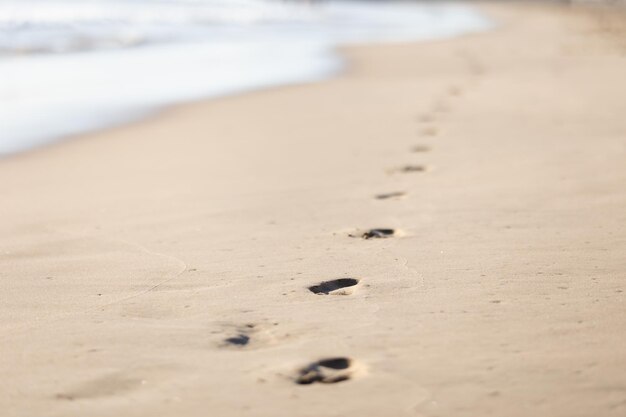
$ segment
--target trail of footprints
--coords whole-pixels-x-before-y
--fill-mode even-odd
[[[298,369],[291,378],[294,383],[300,385],[325,384],[333,384],[350,380],[362,366],[352,358],[339,356],[319,359],[309,363]],[[269,329],[279,325],[275,323],[250,323],[239,326],[230,326],[225,330],[227,335],[221,342],[220,347],[246,350],[258,346],[267,346],[289,337],[289,333],[278,336]],[[111,386],[126,388],[142,383],[142,380],[121,380],[116,374],[99,380],[92,381],[68,393],[57,394],[56,398],[62,400],[71,400],[96,397],[113,393]],[[317,296],[350,296],[362,281],[356,278],[338,278],[320,282],[306,288],[310,293]],[[430,113],[420,115],[417,120],[420,125],[419,134],[421,138],[433,138],[439,134],[439,130],[434,124],[440,114],[450,111],[449,105],[441,101],[434,103]],[[373,228],[349,234],[350,237],[366,240],[394,238],[400,235],[398,230],[390,228]],[[420,164],[408,164],[391,171],[396,173],[409,174],[423,173],[428,171],[428,166]],[[407,196],[407,191],[393,191],[374,195],[375,200],[390,201],[399,200]],[[431,146],[424,144],[418,144],[411,148],[411,152],[420,154],[430,152]],[[464,92],[458,86],[453,86],[448,89],[448,96],[459,96]],[[474,71],[474,76],[480,76],[482,72]]]
[[[291,381],[298,385],[326,385],[348,381],[357,375],[362,368],[362,364],[349,357],[339,356],[320,358],[298,368],[291,376]],[[224,325],[224,328],[213,332],[221,336],[220,348],[245,351],[278,343],[290,337],[289,333],[282,334],[276,331],[279,323],[269,322],[249,323],[241,325]],[[144,381],[113,374],[87,383],[55,396],[59,400],[71,401],[113,395],[133,389],[141,385]],[[349,277],[344,277],[319,282],[305,288],[313,296],[351,296],[362,283],[360,279]],[[438,102],[429,113],[419,116],[418,121],[420,125],[419,135],[422,139],[436,137],[440,132],[434,124],[438,118],[434,115],[450,110],[446,103]],[[373,240],[395,238],[403,234],[397,229],[383,227],[356,231],[347,235],[350,237],[368,241]],[[408,164],[395,169],[392,173],[407,174],[417,174],[427,172],[428,166],[420,164]],[[397,190],[374,195],[374,199],[382,201],[396,201],[406,197],[407,191]],[[427,144],[418,144],[410,149],[411,153],[422,154],[429,152],[432,148]],[[463,92],[457,87],[451,87],[448,94],[456,96]]]
[[[359,366],[354,359],[347,357],[331,357],[316,360],[299,368],[292,377],[292,381],[299,385],[324,384],[332,384],[350,380],[355,374]],[[352,294],[361,281],[356,278],[339,278],[320,282],[306,288],[313,294],[323,296],[331,295],[348,296]],[[433,104],[432,113],[422,114],[417,118],[420,124],[419,137],[424,138],[433,138],[439,134],[439,130],[434,124],[437,119],[436,115],[450,110],[449,105],[441,100]],[[255,325],[249,324],[237,329],[235,333],[223,340],[223,347],[244,348],[249,346],[255,334]],[[391,228],[374,228],[365,230],[358,230],[347,235],[353,238],[359,238],[365,240],[394,238],[401,235],[399,230]],[[394,173],[409,174],[428,172],[428,166],[421,164],[407,164],[390,171]],[[407,191],[392,191],[385,193],[380,193],[373,197],[378,200],[398,200],[407,196]],[[422,154],[431,151],[431,146],[424,144],[417,144],[409,150],[413,153]],[[448,96],[458,96],[462,94],[461,88],[455,86],[448,88]]]

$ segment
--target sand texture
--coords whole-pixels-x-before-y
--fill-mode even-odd
[[[623,18],[612,13],[608,30],[601,14],[549,6],[489,4],[481,7],[500,23],[492,32],[432,43],[353,47],[343,51],[351,65],[348,73],[327,82],[271,90],[175,108],[145,122],[92,135],[0,161],[0,376],[0,414],[4,417],[142,416],[381,417],[424,416],[626,416],[626,133],[626,53]]]

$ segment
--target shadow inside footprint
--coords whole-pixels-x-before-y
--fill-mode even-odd
[[[301,369],[297,378],[296,379],[296,383],[302,385],[308,385],[317,382],[327,384],[341,382],[350,379],[351,373],[349,370],[352,362],[349,358],[341,357],[334,358],[329,358],[320,360],[311,364],[306,367]]]
[[[349,278],[342,278],[334,280],[325,281],[317,285],[312,286],[307,289],[316,294],[320,294],[327,295],[338,290],[345,288],[354,286],[359,283],[359,279]],[[341,294],[345,295],[345,293],[337,292],[337,294]]]
[[[222,340],[221,347],[231,347],[240,348],[247,347],[253,341],[253,337],[257,331],[257,325],[253,323],[246,323],[248,324],[240,325],[236,326],[235,330],[234,335],[226,338]]]
[[[239,335],[225,339],[224,342],[227,344],[237,346],[243,346],[247,345],[250,341],[250,336],[243,334],[239,334]]]
[[[388,193],[385,193],[376,195],[375,198],[381,200],[389,199],[398,198],[404,197],[407,194],[404,192],[392,192]]]
[[[394,236],[395,232],[395,230],[394,229],[382,228],[377,228],[375,229],[371,229],[363,233],[361,236],[364,239],[386,238]]]
[[[407,173],[422,172],[426,171],[426,167],[422,165],[407,165],[399,169],[399,172],[403,173]]]

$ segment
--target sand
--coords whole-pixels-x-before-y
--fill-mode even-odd
[[[2,416],[360,416],[622,416],[626,414],[626,160],[626,50],[622,15],[537,5],[491,4],[480,6],[500,23],[495,31],[430,43],[352,47],[343,51],[351,66],[347,73],[330,81],[271,90],[173,108],[146,122],[94,134],[0,161],[0,336],[0,408]],[[394,229],[390,231],[367,233],[370,228]]]

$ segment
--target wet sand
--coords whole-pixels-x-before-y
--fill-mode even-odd
[[[271,90],[175,108],[145,122],[92,135],[0,161],[0,295],[0,374],[0,406],[3,416],[473,416],[620,416],[626,414],[626,116],[624,16],[538,5],[488,4],[480,6],[501,24],[492,32],[432,43],[353,47],[344,51],[352,67],[344,76],[320,83]]]

